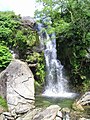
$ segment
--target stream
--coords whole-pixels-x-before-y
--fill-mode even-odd
[[[60,106],[62,108],[66,107],[71,108],[73,103],[75,99],[76,98],[69,99],[71,98],[58,98],[52,97],[48,97],[37,95],[35,97],[35,106],[41,108],[47,107],[51,105],[56,104]]]

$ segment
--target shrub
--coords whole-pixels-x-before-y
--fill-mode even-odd
[[[1,45],[0,46],[0,69],[2,69],[6,67],[7,67],[7,66],[10,62],[12,58],[12,54],[10,52],[8,47]]]

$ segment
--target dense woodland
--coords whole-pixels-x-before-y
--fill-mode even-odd
[[[36,10],[35,14],[35,18],[40,20],[36,22],[42,22],[43,17],[50,17],[52,22],[52,29],[46,31],[50,34],[53,32],[57,33],[56,34],[57,50],[58,58],[64,66],[64,67],[68,74],[70,83],[74,85],[74,87],[79,87],[81,91],[86,91],[90,90],[90,1],[88,0],[38,0],[38,2],[42,2],[43,6],[44,6],[42,10],[40,11]],[[43,51],[38,51],[39,42],[38,35],[36,31],[30,28],[30,26],[25,26],[23,21],[21,17],[14,14],[14,12],[8,12],[0,12],[0,70],[1,70],[5,69],[12,59],[12,56],[11,51],[14,51],[14,53],[17,53],[19,59],[20,59],[27,62],[32,67],[30,67],[33,72],[35,79],[38,83],[39,85],[43,85],[43,84],[45,80],[45,63],[44,58]],[[49,26],[49,22],[45,23]]]

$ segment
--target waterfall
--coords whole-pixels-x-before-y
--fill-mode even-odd
[[[48,26],[44,24],[47,22],[50,22],[50,25],[51,23],[50,19],[46,18],[44,18],[42,23],[39,23],[34,26],[34,29],[36,29],[39,35],[40,43],[40,48],[43,49],[46,63],[46,83],[45,90],[42,95],[44,96],[55,97],[71,97],[75,94],[74,93],[70,93],[69,90],[68,85],[68,81],[64,78],[63,73],[63,66],[62,66],[60,61],[57,58],[56,42],[56,38],[55,33],[48,34],[47,32]],[[49,26],[49,29],[53,29],[51,28],[53,27]]]

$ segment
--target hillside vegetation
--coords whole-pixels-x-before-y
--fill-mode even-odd
[[[45,75],[44,68],[44,56],[42,51],[37,51],[37,49],[39,45],[39,41],[38,36],[36,32],[37,31],[33,31],[30,26],[24,24],[24,20],[19,16],[15,15],[15,13],[13,12],[0,12],[0,70],[1,70],[5,69],[12,59],[13,57],[14,56],[16,56],[16,58],[20,59],[27,62],[31,68],[34,74],[36,80],[40,83],[42,83],[44,80]],[[10,54],[13,53],[13,56]]]

